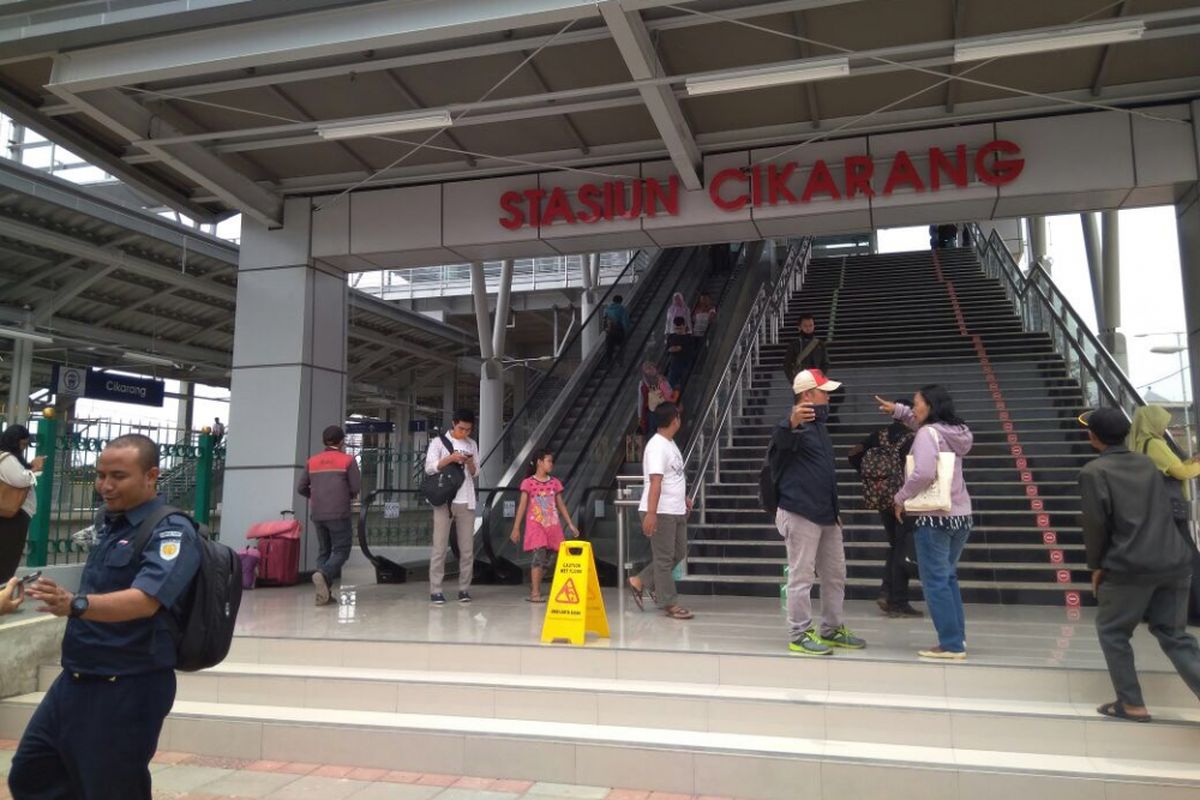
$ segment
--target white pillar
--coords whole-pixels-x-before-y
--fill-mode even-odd
[[[1086,257],[1088,264],[1094,308],[1096,317],[1096,332],[1102,332],[1105,328],[1103,271],[1101,249],[1101,238],[1096,214],[1092,212],[1085,212],[1080,215]]]
[[[481,455],[484,460],[479,478],[482,486],[493,487],[503,468],[502,458],[490,455],[499,438],[502,427],[503,376],[495,349],[497,335],[491,324],[483,263],[478,261],[471,264],[472,285],[481,358],[477,439]],[[507,273],[511,281],[511,264]]]
[[[1124,336],[1119,330],[1121,325],[1120,268],[1119,235],[1119,211],[1114,210],[1101,212],[1104,312],[1104,330],[1102,341],[1124,371],[1128,373],[1129,368]]]
[[[581,325],[586,321],[596,308],[598,297],[597,284],[599,265],[599,256],[596,252],[588,256],[581,265],[584,287],[581,293],[580,302],[580,321]],[[600,320],[596,318],[582,328],[581,339],[582,357],[586,358],[600,342]]]
[[[1041,262],[1048,271],[1051,263],[1046,259],[1048,252],[1048,239],[1046,218],[1042,216],[1029,217],[1031,265]]]
[[[313,568],[317,539],[307,516],[307,501],[294,492],[305,459],[320,448],[323,428],[345,421],[346,351],[348,288],[345,275],[315,268],[310,253],[312,202],[305,197],[286,200],[284,227],[272,230],[245,217],[240,251],[231,390],[230,419],[221,531],[222,541],[238,549],[244,542],[244,533],[253,522],[278,518],[281,509],[293,509],[303,522],[301,569]]]
[[[1195,185],[1176,207],[1183,296],[1186,319],[1188,362],[1190,366],[1190,398],[1192,405],[1190,418],[1195,426],[1200,419],[1198,415],[1200,392],[1200,305],[1200,185]],[[1192,104],[1194,113],[1200,113],[1200,101]]]
[[[29,396],[31,391],[33,343],[19,339],[13,339],[9,394],[6,415],[8,424],[25,424],[29,415]]]

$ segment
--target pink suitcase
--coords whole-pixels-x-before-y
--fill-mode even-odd
[[[285,586],[297,584],[299,580],[300,522],[293,517],[287,517],[293,512],[285,511],[282,519],[254,524],[246,535],[247,539],[257,540],[257,548],[261,557],[258,565],[257,576],[258,584],[264,586]]]

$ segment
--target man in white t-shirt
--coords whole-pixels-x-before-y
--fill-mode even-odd
[[[687,498],[683,456],[673,439],[681,427],[680,411],[674,403],[666,402],[657,406],[653,413],[657,421],[657,432],[645,445],[643,457],[644,488],[639,506],[643,532],[651,541],[652,560],[639,574],[629,579],[628,584],[637,606],[642,609],[644,592],[652,593],[658,606],[671,618],[681,620],[692,619],[693,613],[676,603],[677,593],[672,570],[686,557],[687,543],[686,521],[693,503]]]
[[[447,438],[453,449],[453,453],[442,442],[442,436],[433,436],[430,441],[425,462],[425,474],[433,475],[456,464],[464,468],[466,478],[449,506],[438,506],[433,509],[434,524],[430,571],[430,602],[436,606],[443,606],[446,602],[442,587],[451,523],[455,526],[459,550],[459,583],[458,602],[471,603],[470,589],[474,568],[473,542],[476,501],[475,477],[479,458],[478,445],[470,438],[475,422],[475,415],[471,410],[461,409],[455,412]]]

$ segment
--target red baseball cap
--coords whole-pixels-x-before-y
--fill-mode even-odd
[[[815,388],[823,391],[830,392],[842,387],[842,383],[828,379],[819,369],[809,369],[799,372],[793,381],[793,392],[798,395]]]

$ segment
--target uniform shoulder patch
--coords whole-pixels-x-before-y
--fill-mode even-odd
[[[171,561],[178,557],[181,549],[181,538],[167,539],[165,538],[159,542],[158,554],[161,559],[165,561]]]

